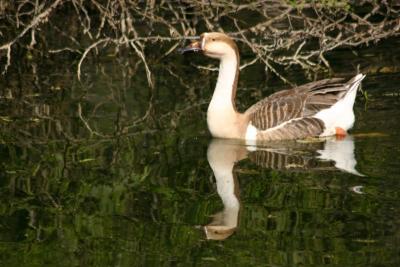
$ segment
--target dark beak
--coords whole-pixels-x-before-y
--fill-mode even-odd
[[[201,46],[201,45],[200,41],[196,41],[192,43],[186,47],[178,49],[178,52],[182,53],[183,55],[183,53],[192,51],[195,52],[202,51]]]

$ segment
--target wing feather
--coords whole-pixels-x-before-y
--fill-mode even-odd
[[[259,105],[257,109],[253,109],[249,114],[250,121],[257,129],[262,130],[266,130],[277,126],[283,123],[292,119],[300,117],[302,115],[305,102],[305,95],[292,95],[294,96],[270,100],[272,101],[263,101],[263,105]]]
[[[312,117],[308,117],[304,118],[294,119],[279,127],[273,128],[268,130],[257,132],[257,140],[270,141],[283,140],[296,139],[300,139],[315,136],[319,136],[324,130],[324,124],[320,119]]]
[[[260,131],[264,131],[278,126],[291,120],[300,118],[313,116],[320,111],[330,107],[343,98],[356,80],[354,78],[346,83],[340,78],[333,78],[310,83],[291,89],[277,92],[255,104],[246,111],[246,113],[249,117],[250,123]],[[295,127],[301,127],[302,123],[301,122]]]

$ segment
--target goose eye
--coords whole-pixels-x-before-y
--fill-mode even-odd
[[[212,41],[215,41],[217,39],[213,38],[212,37]]]

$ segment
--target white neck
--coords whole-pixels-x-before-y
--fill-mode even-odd
[[[233,90],[237,88],[233,88],[235,82],[235,78],[238,65],[238,59],[234,50],[233,49],[223,57],[220,62],[219,73],[215,90],[212,99],[208,108],[207,117],[208,126],[212,135],[216,137],[229,138],[233,138],[232,133],[237,131],[231,127],[235,127],[237,118],[237,112],[234,105],[234,99],[232,99]]]

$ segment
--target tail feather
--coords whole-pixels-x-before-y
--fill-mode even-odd
[[[337,93],[336,95],[338,98],[336,102],[332,105],[318,112],[314,117],[319,119],[323,121],[326,129],[322,135],[331,135],[335,134],[335,127],[340,127],[346,131],[352,127],[354,122],[354,116],[353,107],[358,87],[366,75],[358,74],[348,82],[345,85],[346,91]]]
[[[323,88],[319,87],[315,88],[312,92],[313,92],[308,98],[305,105],[305,110],[307,114],[312,114],[319,111],[330,107],[342,99],[346,97],[349,93],[355,89],[357,89],[361,81],[364,77],[366,76],[362,74],[358,74],[346,83],[342,84],[326,84]]]
[[[357,82],[359,84],[366,76],[367,75],[361,73],[359,74],[358,74],[354,77],[348,82],[349,84],[353,84]]]

